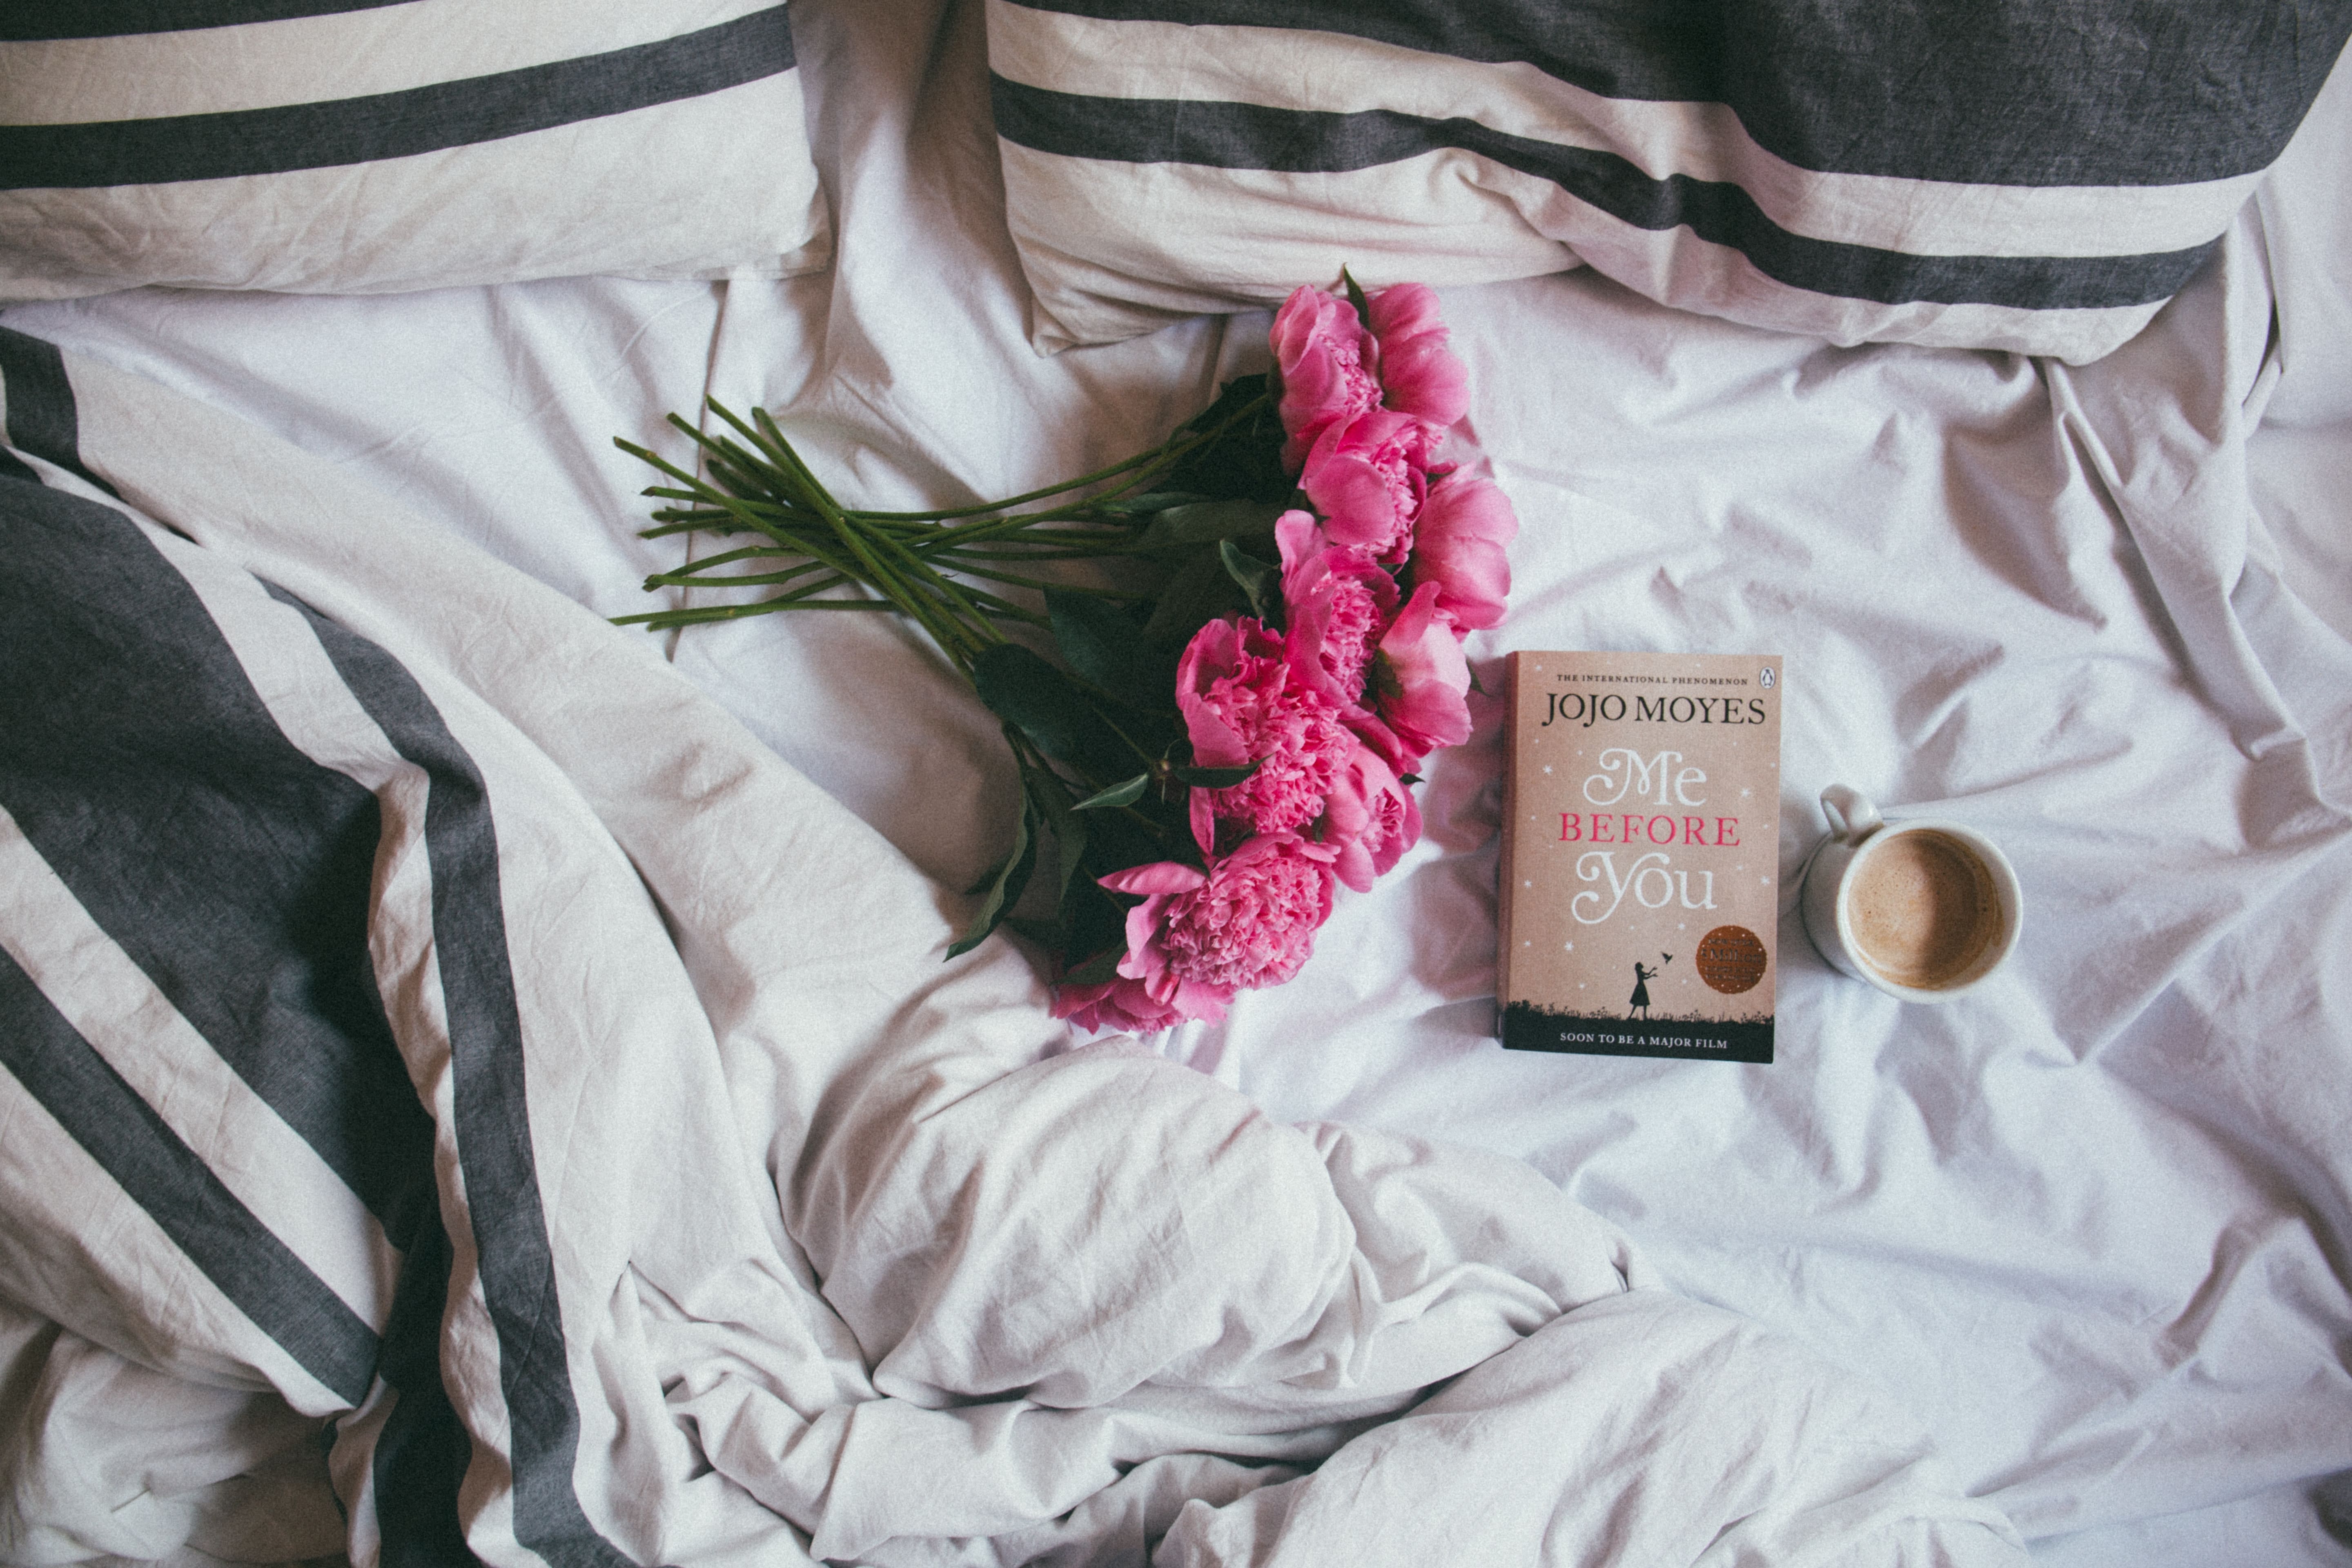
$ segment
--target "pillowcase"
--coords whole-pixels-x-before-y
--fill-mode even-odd
[[[580,274],[665,278],[788,275],[823,266],[828,247],[785,6],[772,0],[47,0],[0,16],[0,301],[69,298],[153,283],[211,288],[367,293]]]
[[[1184,314],[1277,301],[1297,283],[1330,285],[1344,264],[1362,284],[1486,282],[1587,264],[1653,300],[1846,343],[1893,341],[2095,359],[2132,335],[2193,274],[2308,108],[2352,24],[2352,7],[2315,14],[2144,0],[1987,0],[1979,5],[1781,0],[1720,8],[1514,0],[987,0],[992,86],[1012,227],[1036,300],[1034,337],[1045,349],[1129,336]]]

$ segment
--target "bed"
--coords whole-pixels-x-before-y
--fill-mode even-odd
[[[139,221],[205,243],[142,251],[71,164],[75,92],[119,92],[125,121],[232,111],[218,78],[185,72],[152,100],[57,68],[90,43],[11,23],[0,71],[11,175],[0,352],[10,529],[0,883],[0,1560],[714,1563],[1868,1563],[2312,1568],[2352,1559],[2352,202],[2344,7],[2171,16],[2119,61],[2089,8],[1903,10],[1872,47],[1925,59],[1964,37],[1991,64],[1911,79],[1926,174],[1855,135],[1843,237],[1790,239],[1822,194],[1725,130],[1838,137],[1771,93],[1832,8],[1709,46],[1713,82],[1602,80],[1442,7],[793,4],[547,8],[525,17],[465,68],[520,73],[525,105],[606,90],[518,37],[616,27],[632,103],[457,152],[371,142],[367,178],[213,165],[180,121],[131,153],[173,163]],[[766,615],[651,636],[608,621],[711,591],[644,587],[690,546],[643,537],[651,475],[614,437],[688,465],[705,398],[770,412],[837,493],[908,509],[1016,493],[1143,448],[1267,363],[1269,307],[1340,259],[1368,280],[1433,282],[1474,391],[1465,437],[1518,512],[1507,616],[1468,638],[1475,729],[1418,784],[1423,837],[1370,892],[1342,892],[1297,978],[1149,1038],[1085,1034],[1053,1019],[1035,952],[1005,935],[941,962],[1008,832],[1018,785],[995,721],[916,632],[879,616]],[[1785,658],[1775,1060],[1757,1066],[1506,1052],[1493,1037],[1503,661],[1541,648],[1769,652]],[[1795,897],[1831,784],[1988,833],[2017,865],[2027,914],[2012,964],[1948,1006],[1906,1005],[1832,972],[1806,941]],[[337,39],[332,93],[397,94],[395,55],[441,35],[448,0],[362,7],[218,5],[188,34],[142,33],[133,7],[66,6],[93,37]],[[1972,179],[1969,157],[2050,158],[2052,131],[1953,97],[2048,60],[2102,85],[2067,132],[2164,153],[2129,178],[2078,162]],[[2182,110],[2147,85],[2221,58],[2250,62]],[[1292,90],[1284,163],[1229,152]],[[1510,118],[1573,99],[1582,140]],[[1852,283],[1865,249],[1911,283]]]

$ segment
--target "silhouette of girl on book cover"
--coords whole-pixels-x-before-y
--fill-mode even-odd
[[[1646,1020],[1651,1002],[1646,984],[1648,979],[1656,977],[1658,971],[1647,968],[1638,961],[1635,964],[1636,983],[1629,1005],[1629,1018],[1637,1013]]]

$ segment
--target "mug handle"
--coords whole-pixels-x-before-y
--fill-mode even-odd
[[[1848,844],[1858,843],[1885,824],[1873,802],[1858,792],[1842,784],[1832,784],[1823,790],[1820,797],[1822,807],[1830,823],[1833,838]]]

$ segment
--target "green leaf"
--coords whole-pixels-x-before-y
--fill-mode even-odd
[[[1255,400],[1269,395],[1273,379],[1264,372],[1224,382],[1211,405],[1181,426],[1186,432],[1210,428],[1236,415]]]
[[[1055,838],[1056,853],[1055,897],[1059,900],[1066,898],[1075,875],[1078,872],[1094,837],[1087,820],[1076,817],[1068,784],[1048,771],[1035,768],[1024,763],[1021,765],[1024,786],[1031,801],[1039,806]]]
[[[1207,430],[1229,419],[1236,421],[1215,437],[1186,453],[1162,477],[1166,489],[1195,491],[1217,498],[1245,498],[1269,501],[1286,501],[1296,487],[1292,477],[1283,466],[1280,456],[1286,437],[1266,375],[1262,374],[1228,382],[1210,408],[1185,426],[1187,431]]]
[[[1188,811],[1182,803],[1162,800],[1158,790],[1150,790],[1128,807],[1087,813],[1082,819],[1088,831],[1085,880],[1125,868],[1167,859],[1183,859],[1198,853],[1193,849]]]
[[[1049,830],[1055,842],[1057,905],[1067,906],[1075,875],[1080,869],[1090,840],[1087,822],[1073,816],[1066,784],[1059,776],[1033,763],[1022,753],[1019,763],[1033,838]],[[1058,910],[1054,919],[1039,920],[1006,912],[1001,924],[1054,953],[1057,961],[1071,949],[1068,921]],[[1012,726],[1004,726],[1010,740],[1015,733]]]
[[[1066,934],[1062,950],[1066,961],[1069,955],[1097,955],[1108,951],[1113,956],[1097,977],[1106,980],[1127,947],[1126,920],[1129,905],[1089,877],[1073,882],[1061,910],[1061,921]]]
[[[1139,763],[1152,760],[1121,737],[1073,679],[1029,648],[1009,642],[990,646],[974,661],[973,682],[982,700],[999,718],[1020,728],[1049,757],[1071,766],[1090,779],[1125,777]]]
[[[1142,634],[1146,641],[1164,652],[1181,649],[1203,625],[1224,615],[1244,613],[1249,607],[1245,597],[1217,554],[1204,551],[1178,568],[1164,587]]]
[[[1231,539],[1219,541],[1218,552],[1224,569],[1246,595],[1253,613],[1262,620],[1276,620],[1283,603],[1281,593],[1281,575],[1279,568],[1240,549]]]
[[[1016,856],[1013,851],[1004,856],[982,873],[978,879],[963,890],[966,897],[978,897],[1000,882]]]
[[[1059,952],[1063,944],[1061,927],[1059,921],[1042,921],[1022,916],[1014,915],[1006,917],[1002,925],[1025,939],[1051,952]]]
[[[1144,641],[1141,623],[1122,608],[1097,597],[1050,589],[1044,595],[1055,640],[1062,656],[1078,676],[1125,704],[1142,710],[1164,710],[1173,706],[1173,664]]]
[[[1063,974],[1062,983],[1072,984],[1095,984],[1106,982],[1115,977],[1118,964],[1125,955],[1125,947],[1121,945],[1107,948]]]
[[[1230,500],[1181,505],[1160,511],[1144,531],[1137,544],[1145,551],[1187,549],[1239,538],[1271,537],[1276,521],[1287,508],[1284,503],[1250,500]]]
[[[1130,812],[1078,816],[1065,781],[1044,770],[1024,766],[1024,787],[1057,839],[1060,887],[1055,917],[1046,921],[1009,916],[1005,923],[1054,953],[1057,962],[1066,963],[1071,955],[1109,952],[1112,964],[1124,949],[1125,907],[1094,879],[1116,868],[1167,858],[1169,839],[1183,829],[1174,825],[1163,830],[1146,826]]]
[[[1225,788],[1240,784],[1251,776],[1264,765],[1264,760],[1260,759],[1237,767],[1202,767],[1185,766],[1173,769],[1174,778],[1186,784],[1207,788]]]
[[[1150,774],[1147,772],[1118,784],[1098,792],[1075,804],[1071,808],[1075,812],[1117,807],[1130,805],[1140,797],[1150,784]]]
[[[1340,276],[1346,294],[1364,327],[1369,330],[1370,326],[1369,302],[1364,290],[1343,265]]]
[[[1004,920],[1026,886],[1034,866],[1037,839],[1033,826],[1034,809],[1024,795],[1017,818],[1013,847],[986,882],[984,900],[958,941],[948,949],[948,959],[958,957],[976,947]]]

